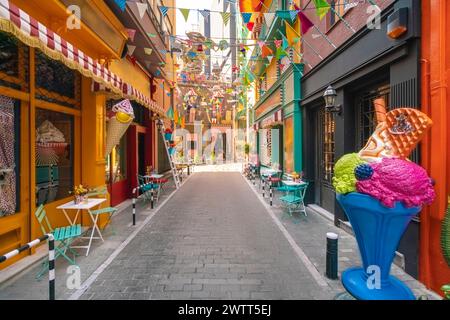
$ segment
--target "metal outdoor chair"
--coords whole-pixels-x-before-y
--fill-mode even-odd
[[[308,187],[309,183],[305,182],[305,184],[298,186],[292,186],[280,200],[283,205],[287,210],[291,217],[293,212],[298,212],[303,213],[307,217],[306,208],[304,202],[305,195]]]
[[[140,190],[144,196],[144,201],[151,201],[151,195],[150,193],[154,190],[156,190],[157,192],[157,196],[158,198],[158,190],[160,187],[160,186],[152,182],[148,183],[145,177],[141,175],[137,175],[139,187],[144,185],[144,187],[140,189]]]
[[[60,227],[53,229],[47,217],[46,212],[43,205],[40,205],[36,211],[35,215],[40,225],[43,234],[47,234],[52,233],[57,243],[55,250],[55,261],[59,256],[63,256],[71,265],[76,265],[75,258],[78,254],[78,253],[69,247],[75,239],[79,237],[82,233],[82,229],[81,224]],[[43,264],[41,271],[36,275],[36,279],[40,279],[44,273],[48,270],[48,259]],[[65,253],[68,251],[74,255],[74,258],[72,259]]]
[[[117,208],[113,207],[106,207],[104,208],[100,208],[96,210],[91,210],[91,214],[94,215],[107,214],[108,216],[108,226],[111,222],[112,218],[114,215],[118,210]],[[102,186],[96,188],[87,194],[88,198],[91,197],[98,197],[107,198],[108,194],[107,188],[106,186]],[[114,235],[115,234],[115,230],[113,229],[112,231]]]

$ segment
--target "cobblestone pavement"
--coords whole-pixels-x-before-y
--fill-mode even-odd
[[[102,273],[83,295],[82,299],[329,299],[334,296],[329,287],[320,287],[296,255],[283,235],[273,222],[262,205],[239,173],[195,173],[154,218]]]

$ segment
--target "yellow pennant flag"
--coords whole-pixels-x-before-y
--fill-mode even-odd
[[[288,41],[289,46],[292,47],[293,47],[296,42],[295,40],[299,37],[299,34],[291,27],[287,21],[285,21],[286,31],[286,37]]]

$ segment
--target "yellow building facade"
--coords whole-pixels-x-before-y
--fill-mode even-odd
[[[86,15],[85,19],[81,16],[80,28],[70,29],[68,22],[73,23],[73,12],[68,11],[64,1],[52,0],[10,0],[0,10],[0,45],[10,55],[0,58],[0,119],[11,126],[2,131],[5,136],[4,145],[10,145],[9,151],[0,156],[0,170],[5,172],[5,183],[0,190],[6,197],[0,207],[0,254],[4,254],[40,236],[42,232],[34,213],[38,205],[43,204],[53,228],[67,224],[67,220],[57,207],[74,199],[68,192],[76,185],[82,184],[91,187],[105,186],[106,101],[111,98],[136,100],[155,114],[164,115],[164,108],[153,101],[150,78],[145,71],[122,56],[128,37],[126,29],[102,0],[72,1],[67,6],[74,4],[79,6]],[[59,39],[56,34],[72,45],[77,53],[83,52],[84,61],[65,58],[66,52],[59,47]],[[28,20],[31,26],[37,22],[48,28],[47,36],[34,34],[38,29],[32,29],[27,36]],[[32,252],[26,252],[0,265],[1,270]],[[95,91],[92,84],[103,79],[107,90]],[[82,215],[81,224],[90,225],[90,220],[87,215]],[[95,61],[101,65],[101,70],[95,70]],[[106,217],[101,217],[101,226],[107,222]],[[93,62],[94,71],[85,65]],[[113,77],[106,73],[106,69],[112,71]],[[109,206],[109,201],[101,206]]]

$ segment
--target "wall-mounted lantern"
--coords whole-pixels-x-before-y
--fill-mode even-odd
[[[336,90],[330,85],[325,91],[323,96],[325,101],[325,111],[333,113],[337,113],[339,116],[342,112],[342,106],[340,105],[336,105],[336,101],[337,95]]]

